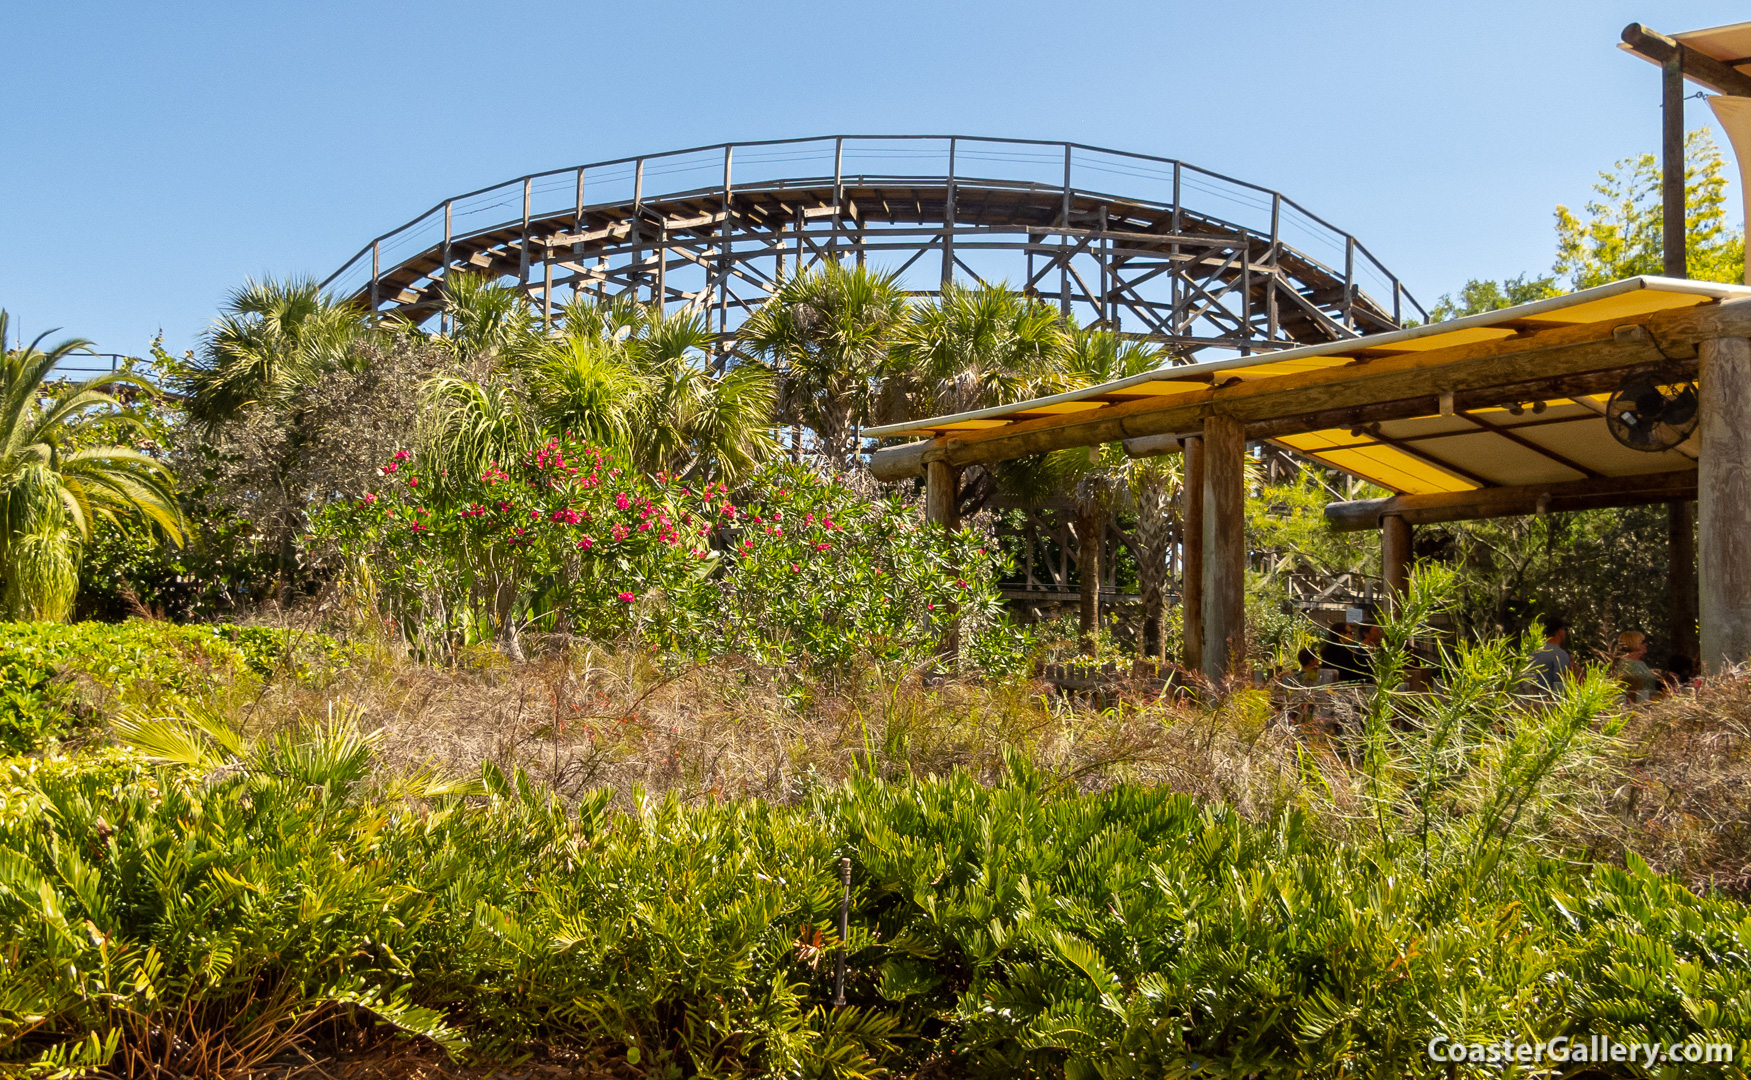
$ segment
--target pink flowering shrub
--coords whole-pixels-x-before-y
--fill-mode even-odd
[[[674,653],[700,656],[734,651],[776,665],[836,666],[860,656],[916,662],[928,656],[955,625],[970,658],[986,669],[1020,663],[1022,639],[1004,618],[997,588],[1001,557],[973,535],[931,528],[899,500],[871,500],[796,465],[769,466],[733,493],[721,484],[622,473],[604,452],[555,437],[524,462],[495,463],[476,478],[423,478],[419,460],[405,452],[384,465],[379,491],[328,506],[315,523],[317,546],[338,556],[357,593],[427,657],[451,656],[458,645],[505,640],[532,628],[602,639],[637,638]]]
[[[523,462],[493,463],[477,477],[419,486],[420,462],[404,451],[383,467],[385,485],[361,499],[332,503],[319,515],[313,530],[317,548],[337,554],[353,584],[406,638],[431,656],[448,655],[458,645],[509,638],[530,627],[607,638],[625,636],[641,616],[639,599],[708,572],[715,559],[710,542],[709,493],[688,493],[679,483],[659,484],[622,475],[605,452],[555,437]]]

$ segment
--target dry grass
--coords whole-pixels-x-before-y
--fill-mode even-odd
[[[420,665],[379,650],[338,671],[298,680],[276,680],[241,713],[245,727],[260,731],[309,721],[344,706],[384,734],[382,759],[392,771],[428,767],[456,775],[474,775],[483,761],[524,772],[569,800],[592,788],[609,787],[630,807],[639,793],[693,800],[746,796],[791,803],[862,768],[884,776],[944,774],[960,767],[989,782],[1003,773],[1005,752],[1020,753],[1063,784],[1085,791],[1125,781],[1164,785],[1206,800],[1228,802],[1250,817],[1267,817],[1293,799],[1301,734],[1255,695],[1237,695],[1215,712],[1172,700],[1141,686],[1127,688],[1105,709],[1071,701],[1030,680],[935,679],[916,669],[866,664],[818,677],[762,668],[735,656],[675,668],[639,650],[560,645],[518,666],[484,649],[449,669]]]
[[[1595,838],[1600,848],[1633,850],[1658,870],[1671,874],[1698,890],[1715,888],[1742,895],[1751,891],[1751,668],[1705,679],[1636,712],[1625,731],[1631,750],[1614,803],[1621,832]]]

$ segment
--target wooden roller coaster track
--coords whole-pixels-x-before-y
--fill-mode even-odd
[[[425,322],[440,312],[446,275],[473,272],[519,286],[548,317],[571,295],[627,295],[706,317],[724,343],[787,275],[834,258],[896,271],[910,294],[934,296],[948,283],[1007,283],[1054,304],[1081,323],[1164,344],[1181,359],[1208,348],[1246,352],[1333,340],[1397,327],[1407,315],[1428,316],[1399,282],[1355,239],[1279,193],[1177,161],[1074,144],[952,136],[834,136],[825,138],[725,144],[537,173],[449,200],[373,241],[322,285],[374,310]]]

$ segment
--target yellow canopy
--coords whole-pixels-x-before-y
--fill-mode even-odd
[[[1476,409],[1282,436],[1270,441],[1400,494],[1431,494],[1494,487],[1673,472],[1695,466],[1695,447],[1689,444],[1654,454],[1624,447],[1611,436],[1604,419],[1606,394],[1518,404],[1516,408]],[[868,429],[871,437],[986,436],[1010,424],[1068,413],[1086,413],[1142,398],[1159,398],[1165,406],[1178,396],[1199,394],[1236,380],[1267,380],[1315,370],[1337,369],[1356,360],[1401,355],[1573,325],[1609,321],[1751,295],[1748,287],[1640,276],[1551,299],[1416,328],[1271,353],[1168,368],[1072,392],[1008,405]]]

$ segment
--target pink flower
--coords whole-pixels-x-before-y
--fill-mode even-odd
[[[393,462],[392,462],[382,467],[382,471],[385,473],[393,473],[399,469],[399,465]]]
[[[578,549],[586,551],[590,550],[593,545],[593,541],[591,537],[586,534],[576,545]]]
[[[631,604],[635,599],[635,594],[631,592],[621,592],[617,594],[617,599],[621,602]]]
[[[615,502],[617,509],[622,510],[628,509],[630,504],[630,500],[626,492],[617,494]]]
[[[408,486],[413,487],[417,487],[419,482],[417,477],[410,477],[408,481]]]
[[[392,456],[392,460],[398,462],[408,460],[409,456],[409,452],[404,449],[398,451]]]
[[[614,541],[624,541],[629,533],[625,525],[619,524],[615,524],[611,530]]]
[[[791,564],[790,569],[793,574],[800,573],[799,567],[795,564]]]
[[[375,493],[367,493],[364,498],[364,504],[369,505],[375,502],[377,497]]]

